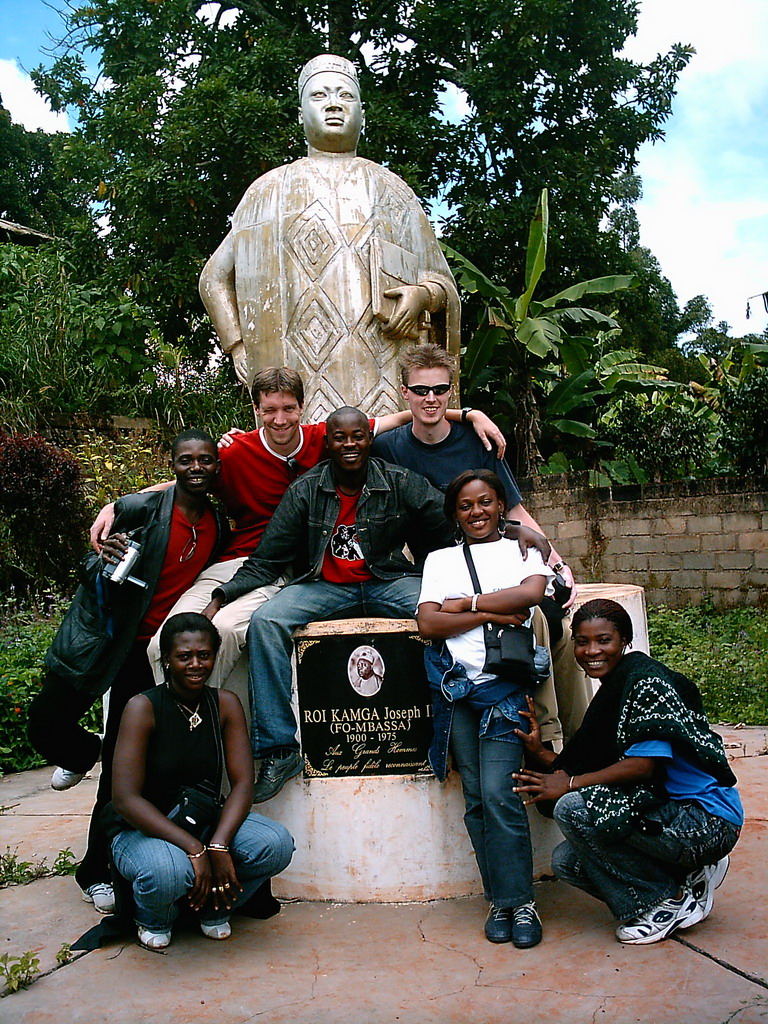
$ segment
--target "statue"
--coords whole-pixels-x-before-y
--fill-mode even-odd
[[[397,408],[399,393],[395,363],[400,342],[431,339],[459,355],[460,306],[456,286],[426,214],[412,190],[397,175],[355,154],[364,119],[355,66],[344,58],[325,53],[309,61],[299,76],[300,119],[308,144],[308,157],[273,169],[252,183],[235,211],[230,232],[207,263],[200,277],[200,292],[224,351],[231,354],[239,378],[249,385],[258,369],[268,365],[290,365],[299,371],[307,382],[307,416],[316,419],[347,403],[373,416]]]

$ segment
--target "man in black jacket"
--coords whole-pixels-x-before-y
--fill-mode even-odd
[[[210,506],[207,495],[220,469],[216,445],[212,438],[200,430],[187,430],[172,441],[170,465],[177,481],[169,490],[128,495],[118,501],[113,532],[100,555],[88,554],[81,569],[83,581],[45,658],[46,672],[40,692],[30,706],[29,740],[50,763],[58,764],[51,781],[52,788],[62,790],[77,784],[96,762],[101,751],[101,776],[89,831],[88,848],[75,876],[87,900],[104,914],[112,911],[114,902],[109,878],[108,845],[98,822],[101,809],[111,796],[111,762],[123,707],[131,697],[151,687],[154,682],[146,653],[148,642],[176,600],[217,553],[228,530],[227,521]],[[130,572],[145,584],[112,582],[103,572],[107,563],[117,564],[128,549],[128,539],[140,545],[139,555]],[[103,741],[79,725],[79,718],[110,688],[109,708]]]
[[[216,588],[204,613],[211,619],[222,606],[257,587],[267,585],[292,565],[297,573],[293,581],[252,615],[248,636],[253,752],[262,761],[253,801],[270,800],[302,767],[291,704],[291,637],[294,630],[312,620],[339,617],[342,613],[409,618],[415,614],[420,585],[420,567],[427,552],[451,544],[454,530],[443,514],[443,497],[420,475],[369,457],[372,438],[368,419],[358,409],[342,408],[327,418],[325,443],[329,459],[302,475],[290,486],[267,527],[259,546],[229,582]],[[402,554],[406,542],[416,561],[416,565]]]

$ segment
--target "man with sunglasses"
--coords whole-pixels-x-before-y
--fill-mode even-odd
[[[487,468],[495,472],[503,482],[507,496],[509,520],[518,522],[543,537],[543,531],[522,504],[522,497],[508,466],[502,457],[484,447],[465,423],[469,409],[462,410],[461,423],[446,419],[457,365],[450,353],[432,343],[405,347],[399,357],[401,392],[412,414],[412,422],[375,439],[371,452],[376,456],[419,473],[442,492],[460,472],[469,469]],[[561,621],[562,612],[550,603],[554,681],[542,685],[537,692],[537,715],[545,742],[556,742],[568,737],[578,728],[589,701],[590,688],[583,671],[578,668]],[[541,554],[571,589],[570,605],[575,597],[575,586],[570,568],[551,544],[546,541]],[[542,631],[541,616],[537,613],[535,622]]]
[[[90,553],[82,563],[82,583],[45,658],[46,672],[41,689],[29,708],[29,737],[32,744],[56,768],[50,781],[53,788],[60,791],[78,784],[101,756],[101,776],[90,825],[87,850],[75,877],[86,899],[102,913],[112,913],[114,902],[108,863],[108,843],[99,823],[100,810],[111,798],[111,764],[122,711],[131,697],[151,687],[154,682],[146,652],[149,641],[177,600],[226,542],[229,531],[227,520],[213,509],[207,498],[221,466],[215,441],[206,433],[191,428],[176,437],[172,443],[170,464],[175,480],[170,488],[127,495],[117,502],[113,530],[98,554]],[[79,720],[108,688],[111,696],[103,740],[80,725]],[[129,541],[138,545],[138,555],[125,582],[114,582],[104,569],[119,564],[129,548]]]

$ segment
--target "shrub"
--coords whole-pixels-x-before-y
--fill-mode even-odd
[[[768,475],[768,368],[758,368],[741,382],[724,390],[722,396],[723,446],[729,453],[741,473]]]
[[[716,612],[710,602],[698,606],[677,610],[661,607],[649,609],[648,618],[651,652],[654,657],[691,678],[701,690],[706,712],[712,721],[763,725],[768,724],[768,613],[756,608],[737,608]]]
[[[87,522],[81,472],[76,458],[37,436],[0,434],[0,477],[4,484],[0,492],[0,592],[16,591],[20,595],[34,595],[52,587],[61,590],[71,589],[74,568],[84,553],[84,539]]]
[[[58,599],[46,611],[38,610],[19,611],[7,602],[0,632],[0,772],[4,773],[21,771],[40,766],[45,763],[32,746],[27,737],[28,708],[31,702],[40,689],[44,672],[43,658],[62,618],[66,605]],[[82,721],[84,725],[96,732],[101,731],[101,702],[99,699]]]
[[[611,410],[604,425],[604,438],[615,445],[617,457],[624,459],[634,459],[651,480],[657,482],[682,478],[710,469],[713,445],[712,426],[703,407],[696,408],[683,402],[653,401],[627,394]]]
[[[68,445],[68,449],[80,464],[90,512],[96,512],[106,503],[126,494],[135,493],[149,485],[173,478],[169,466],[169,445],[159,431],[154,431],[122,437],[116,437],[93,431],[79,433],[77,442]]]

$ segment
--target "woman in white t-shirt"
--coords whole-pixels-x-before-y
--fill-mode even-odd
[[[526,809],[513,789],[512,773],[519,771],[524,748],[515,730],[527,727],[519,712],[527,710],[526,699],[532,685],[529,678],[505,679],[484,672],[485,656],[484,624],[528,624],[532,607],[540,602],[552,573],[535,550],[524,560],[516,543],[502,536],[506,500],[502,482],[493,472],[483,469],[463,472],[446,488],[445,514],[456,522],[470,551],[482,593],[475,593],[462,544],[430,553],[425,564],[417,617],[420,635],[439,642],[426,649],[427,671],[434,697],[435,737],[429,759],[439,779],[445,777],[448,745],[461,776],[466,808],[464,820],[478,861],[486,898],[491,903],[484,933],[491,942],[511,942],[520,949],[535,946],[541,939],[541,925],[533,899],[531,843]]]

